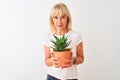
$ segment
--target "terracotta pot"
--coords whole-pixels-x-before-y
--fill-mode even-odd
[[[59,52],[53,51],[53,57],[58,58],[60,60],[57,60],[61,62],[61,66],[64,65],[69,64],[64,60],[71,60],[72,56],[72,52],[70,51],[65,51]]]

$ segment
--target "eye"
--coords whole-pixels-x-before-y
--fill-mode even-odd
[[[64,19],[65,17],[65,15],[62,15],[61,18]]]
[[[58,19],[58,17],[56,16],[52,17],[55,19]]]

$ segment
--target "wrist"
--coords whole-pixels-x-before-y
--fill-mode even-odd
[[[74,57],[73,60],[73,64],[76,64],[76,57]]]

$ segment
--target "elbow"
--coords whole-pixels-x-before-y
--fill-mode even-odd
[[[82,64],[84,62],[84,58],[82,59],[80,64]]]
[[[46,59],[45,61],[45,65],[49,67],[52,66],[52,63],[50,59]]]
[[[82,64],[84,61],[84,57],[79,57],[78,60],[77,64]]]
[[[84,61],[84,56],[82,56],[81,59],[81,65]]]

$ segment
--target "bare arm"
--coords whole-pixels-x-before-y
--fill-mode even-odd
[[[82,41],[77,47],[76,53],[77,55],[75,58],[76,62],[74,63],[77,65],[83,63],[84,59],[83,44]]]
[[[48,66],[52,66],[53,64],[51,57],[51,55],[50,48],[46,46],[44,46],[45,58],[45,64]]]

